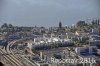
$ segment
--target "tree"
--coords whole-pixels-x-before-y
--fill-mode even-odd
[[[63,23],[59,22],[59,28],[62,28],[62,24]]]
[[[0,64],[1,66],[5,66],[4,65],[1,61]]]
[[[38,54],[39,56],[39,52],[37,50],[33,49],[31,49],[33,53]]]
[[[28,52],[29,51],[25,50],[25,54],[28,54]]]
[[[76,27],[82,27],[86,25],[85,21],[78,21],[76,25],[78,26]]]
[[[3,28],[8,28],[8,24],[6,23],[5,23],[0,27]]]
[[[14,26],[11,24],[8,25],[10,29],[11,28]]]

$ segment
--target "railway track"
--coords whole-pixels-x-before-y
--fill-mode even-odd
[[[0,49],[0,53],[1,55],[2,53],[3,57],[4,58],[9,62],[10,62],[12,66],[23,66],[21,64],[17,62],[14,58],[8,55],[4,55],[5,54],[7,54],[1,50],[3,49]],[[3,60],[3,59],[2,59],[2,60]]]
[[[12,57],[15,61],[20,64],[20,66],[25,66],[28,63],[30,66],[38,66],[33,63],[26,58],[24,58],[23,56],[20,55],[20,54],[16,54],[13,52],[13,49],[9,48],[13,46],[13,44],[14,44],[19,41],[18,40],[13,41],[8,44],[7,48],[6,48],[6,51],[7,53],[13,53],[9,56]],[[24,62],[27,62],[27,63]],[[20,40],[19,40],[20,41]]]

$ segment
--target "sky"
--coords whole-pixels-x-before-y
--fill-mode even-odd
[[[46,26],[44,27],[58,26],[59,22],[61,21],[63,25],[63,26],[67,25],[69,26],[76,23],[76,22],[80,20],[95,19],[99,19],[100,17],[100,13],[99,15],[100,9],[100,0],[0,0],[0,25],[2,25],[4,23],[10,23],[14,25],[21,26]]]

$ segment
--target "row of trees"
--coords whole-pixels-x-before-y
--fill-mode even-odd
[[[11,24],[4,23],[1,27],[2,28],[12,28],[14,26]]]

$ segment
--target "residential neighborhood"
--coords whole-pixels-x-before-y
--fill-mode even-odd
[[[37,66],[92,66],[99,66],[100,59],[100,44],[99,46],[100,40],[100,25],[99,20],[93,20],[92,22],[88,23],[85,21],[79,21],[73,26],[62,26],[62,23],[60,22],[58,23],[58,27],[50,27],[50,28],[34,26],[36,27],[24,27],[14,26],[11,24],[4,23],[1,27],[0,30],[0,45],[1,49],[6,49],[4,50],[17,56],[16,54],[17,54],[21,57],[22,56],[24,61],[24,59],[26,59],[30,62],[25,63],[25,62],[21,60],[21,62],[23,62],[22,66],[23,65],[27,65],[31,66],[32,63],[36,65]],[[81,58],[86,59],[81,61],[83,62],[79,62],[82,60],[76,62],[72,61],[74,62],[69,61],[65,62],[66,61],[53,62],[52,59],[60,60],[67,59],[79,59]],[[18,60],[17,57],[16,59]]]

